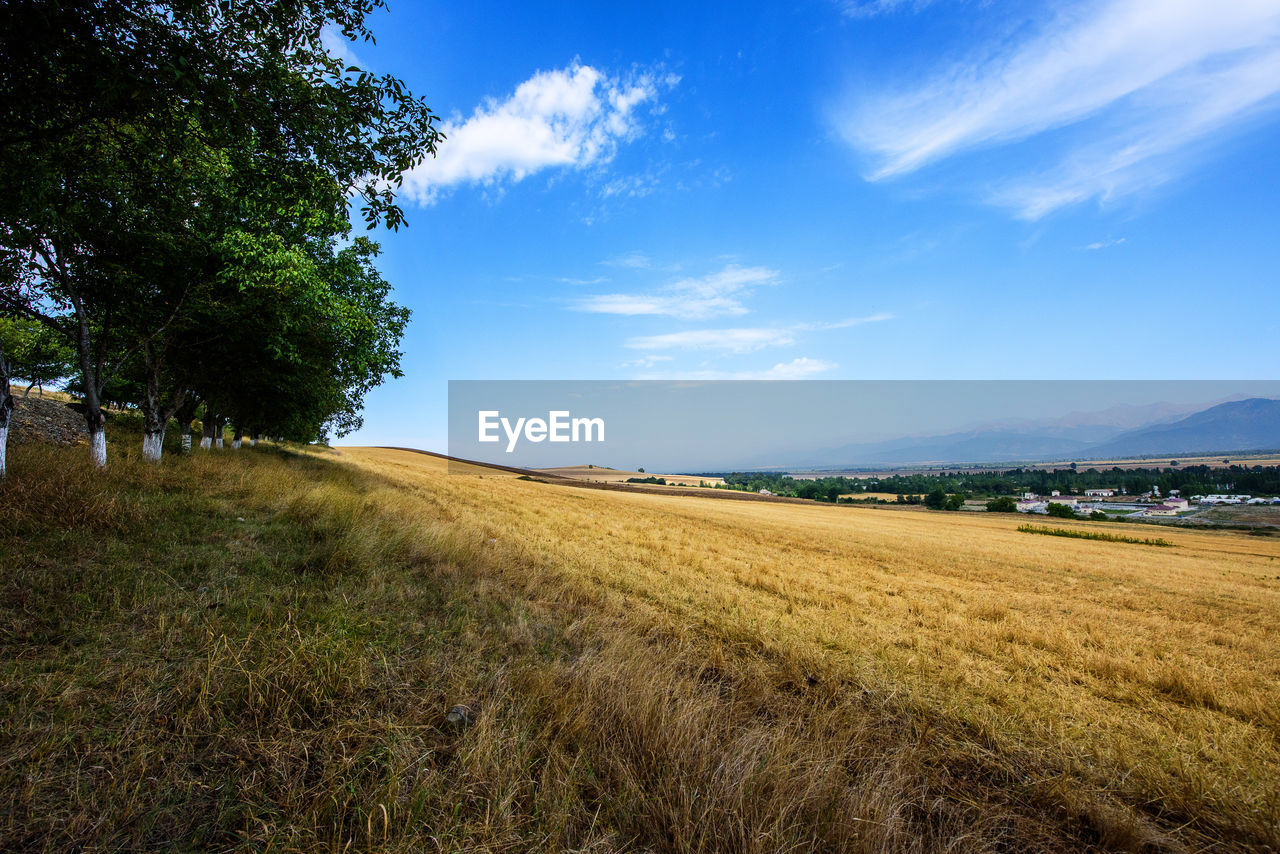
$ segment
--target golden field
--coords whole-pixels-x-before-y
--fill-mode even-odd
[[[88,469],[81,449],[14,448],[0,507],[0,850],[558,851],[1265,851],[1280,847],[1280,541],[1262,536],[1053,520],[1053,526],[1168,539],[1169,548],[1018,533],[1019,516],[705,499],[692,489],[663,494],[574,489],[483,469],[452,475],[443,459],[381,448],[298,454],[267,447],[196,454],[151,467],[118,441],[106,476]],[[459,702],[471,707],[471,726],[449,725],[444,712]]]
[[[707,501],[620,493],[581,494],[542,484],[444,476],[440,467],[394,452],[352,449],[343,455],[414,490],[433,510],[476,522],[518,561],[554,568],[557,582],[585,589],[698,643],[709,662],[747,653],[776,661],[847,693],[888,698],[939,729],[935,739],[980,764],[988,760],[1028,788],[1053,791],[1064,803],[1108,813],[1138,837],[1160,838],[1176,825],[1187,840],[1242,834],[1276,844],[1280,808],[1280,541],[1232,533],[1160,531],[1175,549],[1029,536],[1016,530],[1020,517]],[[1120,524],[1077,523],[1080,528],[1134,531]]]
[[[632,478],[660,477],[666,480],[668,485],[692,486],[697,487],[701,485],[714,486],[723,483],[723,479],[718,477],[702,477],[690,475],[645,473],[645,472],[621,470],[597,466],[581,465],[549,468],[536,470],[549,475],[606,483],[620,483]]]
[[[841,494],[839,497],[843,499],[864,500],[871,499],[889,502],[895,502],[898,496],[896,493],[876,492],[863,492],[859,493],[851,493]]]

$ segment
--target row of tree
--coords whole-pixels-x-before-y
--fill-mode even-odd
[[[1000,471],[971,471],[904,474],[865,478],[842,476],[800,479],[776,472],[721,473],[725,488],[755,492],[763,488],[777,495],[836,502],[840,496],[867,493],[886,493],[916,498],[915,502],[904,499],[900,503],[920,503],[931,493],[945,495],[1014,496],[1024,492],[1078,494],[1087,489],[1109,488],[1120,489],[1131,495],[1140,495],[1157,486],[1165,496],[1175,488],[1185,495],[1237,491],[1251,494],[1280,495],[1280,467],[1232,464],[1219,467],[1196,465],[1129,469],[1063,468],[1054,470],[1017,468]]]
[[[410,313],[389,298],[390,287],[375,268],[378,244],[351,231],[354,212],[371,228],[406,224],[394,195],[403,172],[434,152],[441,138],[433,112],[397,79],[346,66],[324,46],[331,34],[359,42],[373,38],[366,21],[380,0],[10,0],[0,9],[0,316],[29,339],[39,334],[70,349],[94,462],[106,465],[103,405],[110,399],[138,406],[144,418],[144,455],[159,460],[165,426],[175,417],[185,425],[202,405],[206,423],[233,423],[239,433],[260,432],[307,442],[358,427],[363,396],[387,376],[399,376],[400,341]],[[0,472],[11,401],[9,383],[12,357],[0,350]]]

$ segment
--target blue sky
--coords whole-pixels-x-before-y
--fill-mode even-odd
[[[1270,0],[1091,0],[1069,4],[995,0],[825,0],[796,4],[443,4],[396,0],[372,21],[378,44],[333,45],[370,70],[398,75],[443,117],[449,140],[403,184],[409,229],[380,235],[381,269],[415,317],[404,341],[406,375],[369,395],[364,428],[342,442],[445,448],[449,379],[811,378],[816,379],[1129,379],[1273,378],[1280,335],[1280,192],[1280,3]]]

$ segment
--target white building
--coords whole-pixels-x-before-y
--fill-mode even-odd
[[[1177,516],[1180,508],[1166,503],[1155,505],[1141,512],[1142,516]]]
[[[1112,497],[1116,494],[1116,490],[1112,489],[1094,489],[1090,490],[1085,490],[1085,496],[1090,497],[1101,497],[1105,498]]]

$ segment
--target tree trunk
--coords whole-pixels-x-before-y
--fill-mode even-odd
[[[81,364],[83,390],[84,394],[84,413],[90,441],[89,446],[91,462],[98,467],[105,467],[107,463],[107,449],[105,433],[105,415],[101,407],[99,383],[99,371],[95,369],[90,328],[87,316],[82,309],[79,299],[74,299],[78,325],[77,346]]]
[[[244,432],[243,428],[238,423],[234,429],[232,447],[235,451],[241,448],[243,442]]]
[[[152,462],[160,462],[163,450],[163,440],[169,421],[182,406],[187,396],[187,391],[181,387],[172,393],[172,398],[168,406],[163,404],[161,388],[164,360],[163,353],[157,353],[149,341],[141,349],[147,376],[142,405],[144,419],[143,458]]]
[[[250,433],[250,447],[256,447],[259,437],[259,433],[255,431]]]
[[[214,428],[213,415],[206,411],[205,417],[202,423],[202,436],[200,444],[201,449],[207,450],[211,448],[213,439]]]
[[[99,419],[96,423],[89,420],[90,416],[86,415],[86,419],[89,430],[90,442],[90,457],[93,464],[100,468],[105,466],[107,462],[107,450],[103,414],[99,410],[98,415]]]
[[[195,395],[188,395],[186,400],[179,408],[175,416],[179,424],[181,433],[181,450],[183,454],[190,454],[192,446],[192,425],[199,402]]]
[[[163,442],[165,430],[162,426],[158,431],[144,431],[143,440],[143,458],[152,462],[160,462],[162,455]]]
[[[216,448],[220,450],[224,449],[224,432],[227,419],[221,415],[217,415],[214,420],[214,443]]]
[[[149,376],[142,406],[144,423],[143,444],[143,459],[152,462],[160,462],[162,454],[164,432],[167,425],[167,415],[161,411],[158,399],[158,389]]]
[[[6,476],[6,455],[7,443],[11,414],[15,405],[11,393],[9,378],[9,368],[3,352],[0,350],[0,479]]]

